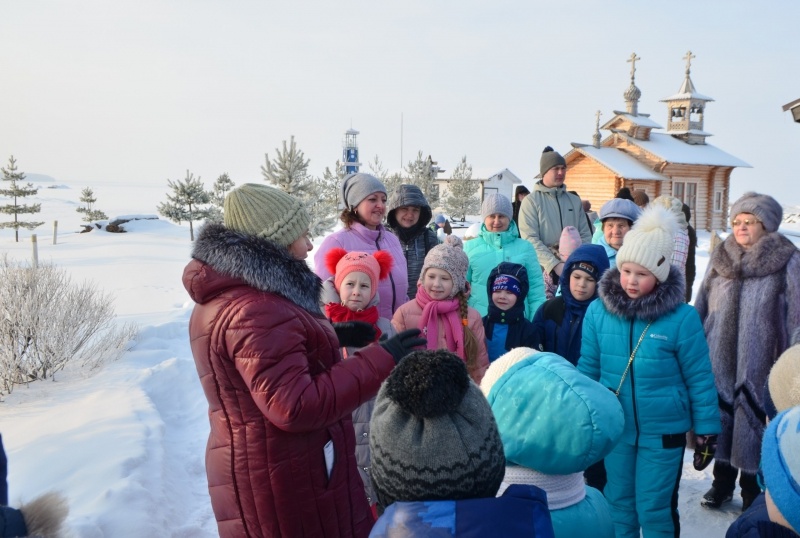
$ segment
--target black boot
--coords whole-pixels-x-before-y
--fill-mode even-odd
[[[713,486],[706,493],[701,501],[701,506],[712,509],[719,509],[724,504],[732,500],[732,492],[724,491]]]

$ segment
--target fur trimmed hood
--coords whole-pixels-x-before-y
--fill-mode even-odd
[[[637,299],[631,299],[621,287],[619,268],[613,268],[605,272],[599,283],[599,295],[609,312],[625,319],[631,319],[636,318],[651,321],[671,312],[684,303],[685,281],[678,268],[673,265],[665,282],[657,284],[656,288],[649,294]]]
[[[184,285],[194,301],[201,304],[230,288],[244,284],[262,291],[282,296],[316,316],[322,315],[319,303],[323,284],[319,277],[313,273],[304,260],[296,260],[286,249],[269,240],[231,230],[220,224],[210,223],[202,227],[194,246],[191,256],[211,268],[217,275],[211,275],[201,267],[194,271],[186,270],[184,274]]]

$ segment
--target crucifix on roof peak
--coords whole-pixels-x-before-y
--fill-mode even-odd
[[[695,56],[697,55],[693,55],[690,49],[682,59],[686,60],[687,64],[686,65],[686,75],[689,75],[690,73],[691,60],[697,57]]]
[[[635,52],[633,52],[628,60],[625,60],[628,62],[632,64],[631,71],[631,80],[633,83],[635,76],[635,65],[636,61],[641,60],[641,58],[637,56]]]

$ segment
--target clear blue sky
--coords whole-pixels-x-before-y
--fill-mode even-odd
[[[14,153],[22,170],[67,181],[106,180],[154,184],[183,178],[187,168],[210,184],[220,174],[227,171],[236,183],[261,180],[259,166],[292,134],[311,162],[310,173],[317,175],[340,158],[343,131],[358,128],[362,163],[378,155],[388,169],[400,168],[400,116],[404,116],[403,161],[423,150],[450,171],[464,154],[479,176],[507,167],[531,184],[542,148],[548,144],[565,154],[571,142],[591,143],[595,110],[603,111],[602,122],[625,106],[622,95],[629,83],[630,52],[638,53],[636,83],[643,93],[639,109],[666,126],[666,105],[658,101],[677,92],[683,79],[685,51],[693,51],[692,78],[698,91],[715,99],[706,109],[705,128],[714,135],[709,142],[755,166],[733,173],[733,198],[750,188],[773,194],[785,203],[800,204],[795,157],[800,147],[800,128],[780,106],[800,97],[800,48],[796,26],[800,16],[799,2],[706,1],[702,2],[583,0],[568,2],[471,1],[337,2],[208,1],[42,1],[4,2],[0,12],[0,162]]]

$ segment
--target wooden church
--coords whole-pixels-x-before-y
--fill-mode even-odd
[[[731,172],[737,167],[751,167],[747,163],[707,143],[706,138],[712,135],[704,130],[704,117],[707,103],[714,100],[697,92],[690,78],[691,61],[695,56],[689,51],[684,58],[686,62],[685,78],[678,92],[662,100],[667,106],[667,131],[647,114],[639,113],[637,105],[642,92],[635,86],[635,62],[640,59],[634,53],[627,61],[631,63],[631,82],[624,94],[626,111],[613,111],[613,118],[600,127],[598,110],[593,145],[572,143],[573,148],[565,156],[568,169],[566,185],[592,203],[593,210],[597,210],[623,187],[645,191],[651,200],[660,195],[671,195],[680,199],[690,207],[692,214],[692,224],[696,229],[715,230],[727,228]],[[600,129],[610,131],[610,135],[601,140]]]

